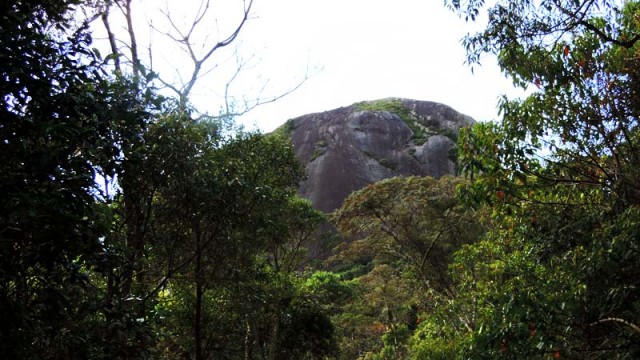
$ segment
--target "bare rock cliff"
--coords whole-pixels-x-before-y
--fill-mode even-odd
[[[291,137],[298,158],[307,166],[308,178],[300,187],[300,195],[311,200],[317,209],[328,212],[338,208],[350,193],[367,185],[386,178],[403,175],[439,176],[456,173],[455,156],[455,143],[459,129],[475,122],[471,117],[461,114],[446,105],[433,102],[390,98],[376,101],[364,102],[321,113],[305,115],[288,121],[276,131],[282,132]]]

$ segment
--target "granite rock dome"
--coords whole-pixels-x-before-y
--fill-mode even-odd
[[[447,105],[434,102],[394,98],[363,102],[325,112],[305,115],[289,120],[276,131],[290,136],[297,156],[306,166],[308,178],[299,188],[300,195],[311,200],[317,209],[328,212],[338,208],[350,193],[385,178],[414,175],[438,177],[456,173],[455,154],[455,144],[459,128],[474,124],[473,119],[456,111]]]

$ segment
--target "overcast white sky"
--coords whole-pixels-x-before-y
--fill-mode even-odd
[[[276,94],[292,87],[308,73],[312,76],[295,92],[276,102],[259,107],[238,119],[245,125],[267,131],[272,130],[290,118],[313,112],[323,111],[365,100],[373,100],[388,97],[401,97],[441,102],[478,120],[497,119],[496,105],[499,96],[504,93],[515,94],[510,82],[501,75],[492,58],[484,59],[482,67],[476,67],[474,75],[465,63],[465,53],[459,39],[480,24],[468,24],[446,9],[442,0],[255,0],[252,19],[247,24],[235,45],[244,60],[254,56],[249,62],[250,66],[233,84],[231,91],[236,95],[254,96],[265,84],[264,96]],[[222,87],[231,74],[222,65],[200,81],[200,85],[192,98],[198,107],[214,113],[219,109]],[[176,59],[178,51],[164,45],[162,35],[154,34],[152,47],[163,50],[162,56],[154,55],[154,64],[164,61],[168,62],[168,68],[188,68],[188,61]],[[227,9],[240,0],[218,0],[212,2],[220,18],[215,28],[225,33],[225,21],[234,24],[234,12]],[[185,11],[196,8],[200,0],[170,0],[169,4]],[[158,6],[165,2],[144,0],[147,6]],[[155,26],[161,27],[166,25],[152,15]],[[218,60],[227,59],[231,55],[222,53]],[[167,76],[171,71],[159,70]],[[139,20],[142,27],[147,20]]]
[[[514,92],[510,82],[501,75],[494,59],[486,58],[481,68],[476,67],[473,74],[465,63],[465,53],[459,39],[480,24],[470,25],[445,8],[443,0],[257,0],[255,11],[256,19],[243,35],[243,42],[265,43],[262,53],[265,68],[278,68],[268,76],[274,81],[289,82],[303,73],[308,58],[311,64],[323,67],[294,93],[272,104],[263,106],[241,118],[244,123],[254,124],[268,132],[289,118],[312,112],[328,110],[360,101],[391,97],[402,97],[442,102],[478,120],[489,120],[497,118],[496,104],[500,94]]]

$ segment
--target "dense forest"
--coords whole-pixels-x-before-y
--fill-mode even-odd
[[[477,66],[486,55],[496,57],[505,76],[528,92],[525,98],[500,100],[500,122],[482,122],[459,133],[457,151],[460,177],[386,179],[354,193],[333,214],[322,214],[295,193],[305,174],[286,135],[246,132],[233,124],[233,115],[245,111],[228,102],[219,116],[204,115],[192,106],[189,94],[210,56],[235,41],[253,4],[248,0],[238,26],[199,57],[193,52],[193,76],[180,86],[166,82],[141,59],[133,30],[123,38],[111,30],[110,12],[120,11],[131,26],[131,0],[14,0],[0,3],[0,357],[10,359],[640,359],[640,149],[640,1],[583,0],[500,0],[489,5],[482,0],[447,0],[444,5],[469,22],[488,14],[486,28],[462,40],[470,67]],[[103,55],[91,45],[95,23],[105,28],[112,51]],[[310,259],[304,246],[319,242],[336,247],[328,258]],[[189,31],[175,41],[190,47]],[[325,232],[329,221],[339,232]]]

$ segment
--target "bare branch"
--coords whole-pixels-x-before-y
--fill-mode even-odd
[[[213,118],[226,118],[244,115],[259,106],[277,101],[297,90],[309,78],[308,67],[304,77],[281,93],[271,96],[273,89],[268,81],[252,89],[253,95],[234,97],[232,93],[233,84],[241,82],[241,73],[254,65],[254,56],[244,60],[239,57],[237,51],[227,59],[228,51],[220,51],[238,40],[240,33],[251,16],[254,0],[245,0],[236,3],[239,7],[226,30],[217,29],[216,17],[221,19],[221,15],[213,13],[216,8],[211,0],[201,0],[184,24],[167,2],[156,8],[156,14],[160,15],[161,21],[146,21],[152,34],[160,34],[180,50],[179,55],[186,64],[172,67],[170,71],[153,68],[159,66],[157,49],[152,48],[150,42],[142,45],[145,53],[142,60],[138,43],[140,34],[136,30],[137,3],[132,0],[99,0],[102,7],[98,13],[106,30],[108,43],[113,57],[116,70],[120,72],[131,71],[135,82],[140,80],[142,61],[152,71],[158,73],[157,84],[173,93],[177,99],[179,110],[184,111],[189,106],[190,98],[205,76],[209,76],[214,71],[222,68],[229,71],[228,81],[208,91],[222,98],[221,113]],[[176,60],[160,52],[160,57],[162,64]],[[124,23],[123,29],[114,29],[116,17]],[[119,10],[115,15],[111,10],[114,6]],[[237,63],[231,64],[233,55]],[[206,109],[201,114],[207,114]]]
[[[133,77],[134,83],[137,83],[138,79],[140,62],[139,57],[136,36],[133,26],[133,23],[131,7],[131,0],[126,0],[125,4],[126,10],[126,18],[128,31],[131,43],[130,48],[132,58],[133,66]]]
[[[572,11],[562,6],[561,2],[557,1],[555,3],[556,7],[564,14],[568,17],[567,21],[569,25],[566,27],[569,29],[579,25],[594,33],[604,41],[626,48],[632,48],[640,39],[640,34],[636,34],[633,38],[626,40],[617,39],[606,33],[588,21],[586,17],[589,12],[589,10],[595,2],[595,0],[589,0],[581,4],[577,10]]]
[[[101,18],[107,32],[109,43],[111,48],[111,52],[114,58],[114,65],[117,71],[121,73],[121,68],[118,50],[115,35],[112,30],[110,25],[109,18],[111,3],[107,1],[105,4],[105,7],[102,13]]]
[[[620,323],[629,327],[636,332],[640,333],[640,326],[639,326],[628,321],[620,318],[615,318],[611,317],[609,318],[604,318],[590,324],[588,325],[591,326],[595,326],[603,323],[612,322]]]
[[[220,115],[221,117],[236,116],[241,116],[247,113],[260,106],[271,103],[275,102],[291,94],[300,88],[310,77],[308,73],[306,73],[303,79],[296,83],[293,87],[288,90],[277,95],[265,98],[258,97],[252,100],[248,100],[244,99],[243,102],[244,107],[242,111],[232,111],[228,113]],[[229,108],[229,97],[225,97],[225,103],[227,108]],[[226,86],[231,85],[228,82]],[[226,89],[224,93],[227,93]]]

